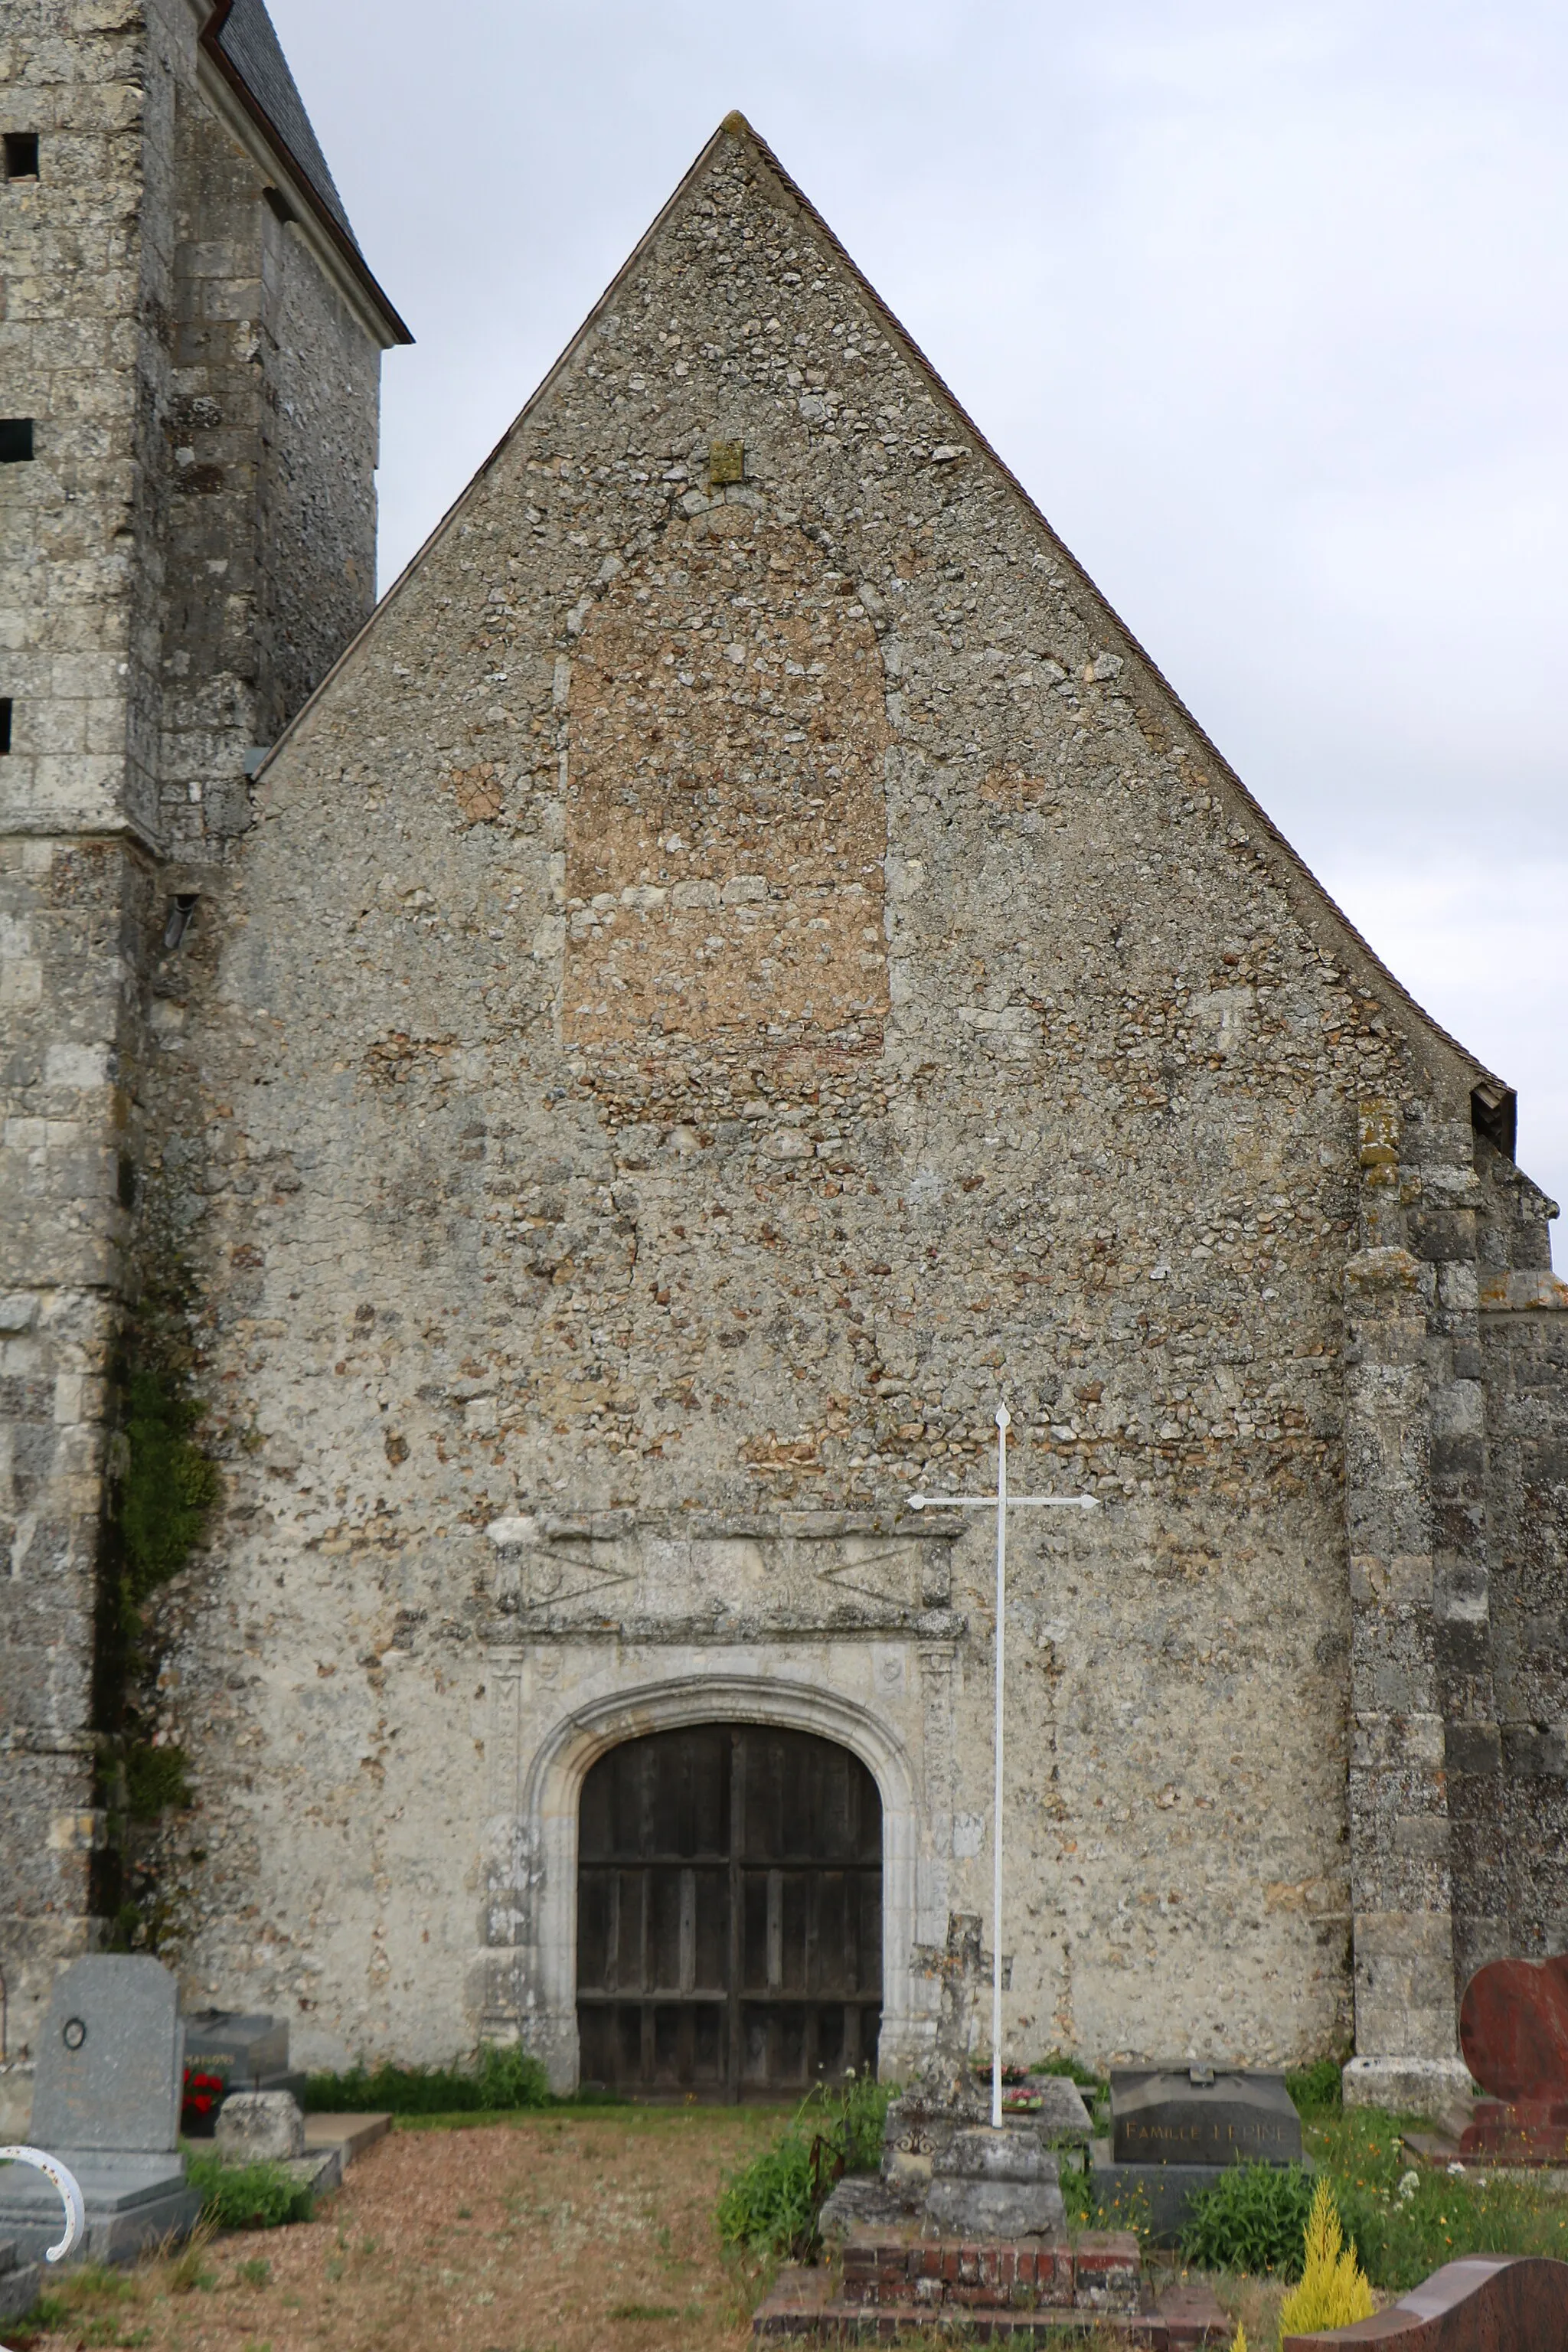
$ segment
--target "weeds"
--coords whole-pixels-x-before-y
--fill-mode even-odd
[[[1067,2077],[1081,2089],[1095,2094],[1090,2105],[1109,2095],[1109,2081],[1094,2070],[1070,2056],[1054,2053],[1036,2063],[1028,2071],[1034,2074]]]
[[[183,2294],[195,2291],[209,2292],[216,2282],[206,2263],[207,2253],[219,2224],[205,2210],[180,2251],[170,2260],[163,2282],[171,2294]]]
[[[1304,2127],[1305,2142],[1329,2188],[1347,2243],[1373,2286],[1391,2294],[1405,2294],[1447,2263],[1464,2255],[1489,2253],[1538,2254],[1568,2259],[1568,2209],[1562,2198],[1535,2183],[1409,2164],[1402,2137],[1415,2119],[1329,2104],[1322,2062],[1324,2105]],[[1237,2166],[1212,2189],[1193,2195],[1180,2245],[1185,2261],[1213,2268],[1299,2280],[1313,2178],[1300,2167]]]
[[[1062,2165],[1060,2181],[1069,2231],[1075,2234],[1083,2231],[1134,2231],[1145,2238],[1152,2225],[1147,2192],[1141,2187],[1107,2195],[1099,2193],[1091,2168]]]
[[[1301,2274],[1304,2232],[1312,2203],[1313,2179],[1303,2167],[1252,2163],[1232,2165],[1213,2188],[1191,2192],[1179,2245],[1184,2262],[1203,2268],[1261,2273],[1277,2273],[1292,2282]]]
[[[517,2046],[485,2045],[472,2069],[381,2064],[373,2069],[359,2066],[339,2074],[314,2074],[307,2078],[303,2105],[307,2111],[384,2111],[402,2116],[510,2111],[542,2108],[554,2105],[541,2062]]]
[[[1536,2184],[1409,2165],[1403,2146],[1403,2132],[1412,2123],[1376,2110],[1354,2109],[1326,2116],[1308,2131],[1309,2145],[1321,2168],[1329,2176],[1346,2235],[1374,2286],[1403,2294],[1445,2263],[1462,2255],[1487,2253],[1538,2254],[1568,2260],[1568,2204]]]
[[[251,2229],[271,2228],[310,2220],[313,2210],[313,2192],[308,2184],[296,2179],[282,2165],[265,2161],[241,2165],[226,2164],[215,2151],[191,2155],[187,2173],[188,2184],[203,2198],[203,2219],[197,2228]]]
[[[1342,2059],[1328,2054],[1302,2068],[1286,2072],[1286,2088],[1304,2124],[1342,2110]]]
[[[719,2200],[717,2217],[721,2239],[756,2256],[776,2255],[809,2260],[818,2249],[820,2210],[836,2181],[847,2172],[874,2171],[880,2162],[883,2129],[890,2092],[868,2077],[852,2079],[838,2090],[821,2085],[808,2095],[779,2139],[729,2177]]]
[[[81,2346],[99,2352],[99,2347],[144,2345],[150,2338],[150,2329],[133,2327],[128,2305],[140,2305],[142,2288],[135,2273],[89,2259],[56,2277],[49,2289],[38,2297],[26,2321],[29,2332],[72,2332]]]

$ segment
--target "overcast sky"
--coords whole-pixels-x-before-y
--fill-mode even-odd
[[[1403,982],[1519,1092],[1521,1162],[1568,1202],[1568,840],[1564,832],[1563,641],[1568,612],[1568,13],[1557,0],[1101,1],[1092,9],[1052,0],[270,0],[273,16],[368,258],[419,340],[384,365],[381,576],[393,578],[515,414],[726,110],[738,105],[764,135],[1243,777]]]

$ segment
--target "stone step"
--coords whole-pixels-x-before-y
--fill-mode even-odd
[[[1185,2347],[1230,2345],[1234,2333],[1233,2324],[1205,2280],[1184,2277],[1167,2285],[1156,2297],[1156,2314],[1164,2326],[1169,2352],[1185,2352]]]
[[[392,2121],[390,2112],[321,2112],[307,2113],[304,2118],[306,2149],[308,2153],[335,2147],[341,2149],[342,2162],[345,2168],[390,2131]]]

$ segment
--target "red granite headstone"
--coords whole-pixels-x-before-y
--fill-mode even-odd
[[[1509,1958],[1485,1965],[1470,1979],[1462,1999],[1459,2023],[1461,2051],[1472,2076],[1494,2097],[1504,2101],[1568,2099],[1568,1955],[1538,1961]]]
[[[1540,1961],[1511,1958],[1489,1963],[1476,1973],[1466,1989],[1460,2011],[1460,2046],[1470,2073],[1493,2097],[1477,2104],[1460,2141],[1462,2155],[1515,2163],[1568,2164],[1568,1957],[1558,1956]]]
[[[1446,2265],[1398,2302],[1369,2318],[1342,2329],[1284,2336],[1281,2352],[1331,2352],[1331,2347],[1386,2347],[1389,2352],[1562,2352],[1568,2340],[1568,2264],[1542,2257],[1470,2257]]]

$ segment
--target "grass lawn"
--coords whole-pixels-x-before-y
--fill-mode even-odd
[[[4,2332],[8,2346],[48,2352],[122,2346],[163,2352],[398,2352],[417,2342],[461,2352],[709,2352],[747,2343],[759,2274],[720,2249],[712,2215],[721,2176],[776,2133],[784,2117],[768,2108],[626,2108],[438,2120],[412,2119],[368,2151],[312,2222],[264,2231],[228,2233],[190,2252],[122,2273],[81,2269],[50,2280],[45,2324],[10,2322]]]
[[[1541,2253],[1568,2261],[1568,2199],[1521,2177],[1491,2181],[1468,2168],[1459,2174],[1414,2167],[1400,2147],[1403,2130],[1424,2127],[1420,2118],[1398,2118],[1373,2109],[1327,2113],[1304,2126],[1306,2148],[1331,2179],[1347,2235],[1355,2237],[1363,2264],[1374,2284],[1400,2294],[1449,2261],[1471,2252]]]

